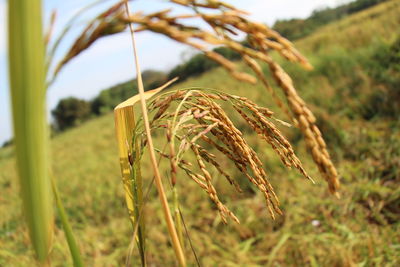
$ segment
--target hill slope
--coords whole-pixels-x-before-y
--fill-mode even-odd
[[[307,169],[318,182],[315,186],[302,179],[294,172],[287,172],[263,145],[256,143],[253,134],[248,136],[249,141],[268,156],[264,158],[270,172],[285,214],[273,222],[268,216],[261,197],[248,192],[242,196],[235,196],[221,181],[218,190],[235,198],[228,205],[242,221],[241,225],[222,225],[207,196],[184,177],[179,181],[184,217],[197,253],[204,267],[220,262],[219,266],[256,266],[276,263],[280,265],[345,266],[360,264],[367,266],[395,266],[399,264],[398,228],[399,224],[399,175],[400,127],[392,117],[384,116],[377,119],[366,117],[362,108],[372,104],[359,95],[369,95],[379,88],[390,89],[390,81],[375,79],[368,64],[381,49],[389,51],[400,28],[400,1],[389,1],[322,28],[307,38],[297,41],[297,45],[311,60],[315,67],[314,71],[308,73],[286,63],[301,93],[311,105],[320,119],[320,125],[326,136],[342,176],[342,199],[336,200],[327,194],[325,182],[321,181],[295,130],[289,133]],[[129,245],[131,232],[125,209],[119,170],[112,114],[108,114],[57,136],[52,142],[53,173],[78,237],[86,261],[89,266],[111,266],[122,265]],[[0,151],[0,264],[6,266],[27,266],[31,264],[32,253],[28,248],[26,229],[22,223],[12,146]],[[148,258],[157,266],[173,266],[173,252],[169,245],[156,194],[153,189],[147,212],[149,220]],[[218,68],[197,78],[189,79],[176,87],[201,86],[228,90],[234,94],[243,95],[277,111],[260,85],[250,86],[241,84],[229,77],[224,70]],[[68,252],[58,220],[52,259],[55,266],[70,266]],[[151,177],[146,164],[143,170],[146,179]],[[194,262],[188,248],[189,260]]]

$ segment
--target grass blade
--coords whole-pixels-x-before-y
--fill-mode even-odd
[[[69,223],[68,216],[65,210],[60,197],[54,181],[53,179],[52,182],[52,186],[55,199],[56,205],[60,218],[66,238],[69,248],[72,259],[73,259],[74,267],[80,267],[84,266],[82,258],[73,233],[72,228]]]
[[[292,235],[289,233],[285,233],[281,238],[277,244],[274,247],[269,256],[267,265],[266,266],[268,267],[272,266],[274,260],[277,254],[280,249],[290,237]]]

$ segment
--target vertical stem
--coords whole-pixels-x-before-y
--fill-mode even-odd
[[[183,234],[182,219],[180,213],[179,201],[178,194],[176,186],[173,186],[173,192],[174,210],[174,214],[178,236],[180,242],[182,247],[184,248],[184,241]]]
[[[53,235],[53,217],[50,176],[49,172],[50,168],[48,149],[48,127],[46,119],[45,84],[45,63],[44,59],[45,47],[42,31],[42,5],[41,0],[13,0],[8,2],[8,12],[9,67],[14,133],[18,172],[25,217],[29,228],[30,238],[40,264],[47,264]]]
[[[182,222],[180,214],[179,201],[178,192],[176,186],[176,180],[177,168],[175,152],[175,146],[174,142],[175,138],[175,134],[174,130],[175,124],[171,125],[171,121],[167,121],[167,141],[169,146],[170,168],[170,172],[171,178],[170,185],[172,190],[173,196],[173,200],[174,216],[179,240],[182,247],[184,248],[184,244],[182,226]],[[180,109],[178,108],[176,112]]]
[[[137,240],[142,266],[147,266],[146,262],[145,251],[146,246],[145,245],[145,229],[144,216],[140,216],[140,212],[143,206],[143,181],[141,173],[140,158],[140,147],[138,141],[134,138],[132,146],[132,152],[130,153],[135,153],[135,159],[133,163],[132,170],[133,179],[132,180],[132,191],[134,195],[134,199],[135,201],[134,205],[135,219],[138,224],[138,240]]]
[[[129,23],[131,34],[137,75],[137,79],[140,98],[141,107],[148,143],[149,152],[152,165],[154,173],[156,185],[159,195],[168,229],[171,239],[174,250],[180,266],[186,266],[186,261],[184,255],[175,227],[169,207],[166,195],[164,189],[159,171],[155,154],[154,149],[153,141],[151,135],[147,110],[143,84],[142,79],[135,41],[133,25]],[[126,0],[125,3],[126,11],[128,16],[130,15],[128,1]]]
[[[80,267],[84,266],[83,260],[80,252],[70,224],[68,218],[68,216],[63,205],[57,189],[55,183],[54,179],[52,179],[52,186],[55,199],[56,205],[60,218],[66,238],[72,259],[73,261],[74,267]]]

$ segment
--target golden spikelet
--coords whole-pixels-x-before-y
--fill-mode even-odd
[[[151,128],[155,131],[165,130],[170,153],[168,154],[163,153],[158,148],[159,154],[170,161],[172,185],[178,182],[177,166],[181,169],[207,193],[219,211],[223,222],[227,222],[228,217],[238,222],[237,217],[222,203],[214,186],[212,177],[207,166],[211,166],[233,186],[238,192],[242,191],[237,180],[219,165],[219,157],[223,156],[230,160],[243,175],[261,191],[265,199],[270,214],[274,219],[275,213],[281,214],[278,199],[264,169],[263,164],[259,156],[250,146],[245,139],[243,133],[238,129],[227,115],[221,105],[222,103],[229,104],[243,117],[244,121],[268,143],[281,159],[284,165],[288,167],[294,167],[307,178],[311,179],[305,171],[290,144],[274,124],[273,112],[252,102],[246,98],[223,93],[212,89],[186,89],[161,94],[149,103],[149,112],[153,114]],[[196,164],[190,163],[190,158],[184,159],[190,149],[193,153]],[[215,148],[219,155],[213,154],[203,146],[207,144]],[[175,112],[168,112],[172,107],[176,107]],[[193,168],[197,164],[200,174]]]

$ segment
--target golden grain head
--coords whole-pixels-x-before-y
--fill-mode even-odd
[[[260,106],[246,98],[233,95],[210,89],[188,89],[163,93],[148,104],[152,120],[151,126],[154,131],[163,131],[166,137],[169,153],[164,153],[161,149],[157,149],[160,155],[169,160],[172,186],[179,182],[178,168],[206,192],[217,208],[224,223],[229,218],[236,222],[240,221],[221,201],[218,193],[213,183],[212,168],[228,181],[238,192],[242,192],[237,177],[225,171],[220,162],[224,158],[232,162],[242,176],[249,180],[265,197],[267,207],[272,217],[277,213],[281,214],[278,199],[270,182],[260,157],[248,143],[243,134],[235,125],[224,110],[223,106],[229,105],[245,120],[243,120],[262,140],[266,141],[279,157],[284,165],[289,168],[294,167],[305,177],[311,179],[302,166],[293,149],[288,141],[274,124],[273,112],[266,108]],[[135,134],[143,136],[140,131]],[[146,144],[146,140],[142,144]]]

